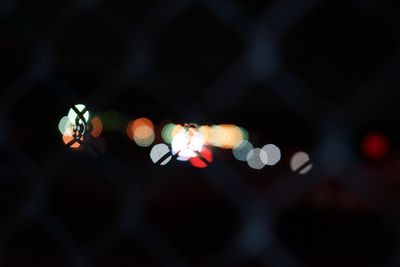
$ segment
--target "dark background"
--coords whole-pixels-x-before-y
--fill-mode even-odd
[[[400,266],[399,242],[400,238],[400,107],[399,72],[400,4],[395,1],[347,1],[299,0],[265,1],[257,0],[207,1],[37,0],[1,0],[0,8],[0,266],[225,266],[229,267],[278,266]],[[276,166],[257,171],[234,159],[230,151],[214,150],[214,163],[204,170],[195,169],[186,163],[173,162],[165,167],[153,166],[148,155],[150,148],[139,148],[124,134],[128,120],[145,116],[156,123],[158,141],[160,128],[165,122],[207,124],[232,123],[245,127],[250,133],[250,139],[256,147],[272,142],[281,148],[284,159]],[[85,103],[94,114],[116,114],[109,129],[103,132],[104,152],[94,155],[85,150],[73,151],[64,146],[57,128],[58,121],[76,103]],[[378,160],[369,159],[360,149],[361,139],[372,132],[382,133],[390,143],[390,152]],[[302,176],[291,172],[288,161],[298,149],[310,153],[315,168],[307,175]]]

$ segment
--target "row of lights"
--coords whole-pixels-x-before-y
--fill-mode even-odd
[[[211,125],[183,124],[184,125],[169,123],[164,125],[161,131],[161,137],[164,142],[154,145],[150,152],[150,157],[154,164],[165,165],[173,159],[180,161],[187,161],[196,168],[204,168],[213,162],[213,152],[212,147],[232,150],[234,158],[240,161],[246,162],[251,169],[260,170],[267,166],[275,166],[281,159],[281,151],[275,144],[268,144],[260,148],[255,148],[249,140],[249,134],[244,128],[231,124]],[[73,107],[69,110],[68,115],[62,118],[59,123],[59,130],[62,135],[63,142],[69,147],[73,149],[79,149],[88,137],[99,137],[103,130],[103,123],[99,116],[92,116],[84,105],[78,104]],[[140,147],[149,147],[153,145],[156,139],[155,127],[152,121],[147,118],[139,118],[129,122],[126,128],[126,135]],[[298,152],[291,159],[290,166],[292,170],[301,174],[306,174],[311,170],[312,166],[308,155],[304,152]]]

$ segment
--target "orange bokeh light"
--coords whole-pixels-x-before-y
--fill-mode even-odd
[[[134,139],[136,130],[140,127],[145,126],[146,126],[151,129],[154,130],[154,125],[152,121],[147,118],[140,118],[130,122],[127,127],[127,134],[129,137],[129,138],[133,140]]]
[[[103,124],[100,118],[96,116],[96,117],[93,118],[91,122],[93,127],[92,132],[91,130],[91,135],[94,137],[99,137],[101,134],[103,130]]]
[[[72,142],[73,142],[69,147],[76,149],[80,147],[80,143],[76,141],[74,143],[73,141],[75,140],[73,136],[68,134],[64,134],[63,136],[63,140],[64,144],[68,145],[69,144]],[[83,141],[83,137],[81,137],[80,140]]]
[[[137,145],[141,146],[146,147],[150,145],[154,142],[155,136],[154,129],[154,125],[152,121],[147,118],[140,118],[130,122],[127,127],[127,133],[130,139],[134,140]]]
[[[212,127],[213,133],[212,144],[215,146],[225,149],[231,149],[236,147],[240,145],[240,144],[244,139],[244,137],[241,129],[238,127],[234,125],[227,124],[223,124],[221,125],[214,126]]]

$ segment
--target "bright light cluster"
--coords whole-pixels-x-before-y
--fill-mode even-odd
[[[223,124],[221,125],[213,125],[211,126],[207,125],[197,126],[196,131],[201,134],[203,139],[204,145],[217,147],[225,149],[232,149],[240,145],[243,141],[248,139],[248,132],[244,129],[235,125],[229,124]],[[169,123],[164,126],[162,130],[162,137],[165,143],[171,144],[175,136],[179,134],[184,130],[184,126],[179,124],[175,124]]]
[[[60,120],[58,127],[64,143],[70,148],[78,149],[88,137],[99,137],[104,129],[120,131],[123,124],[127,123],[125,130],[129,138],[141,147],[150,147],[156,141],[164,141],[153,146],[150,152],[150,157],[154,164],[165,165],[173,159],[189,162],[193,166],[199,168],[206,168],[213,160],[213,148],[231,150],[235,159],[246,162],[249,167],[255,170],[260,170],[267,166],[275,166],[281,159],[281,151],[275,144],[266,144],[262,148],[254,147],[249,140],[249,134],[244,128],[231,124],[210,125],[182,124],[167,123],[157,131],[152,121],[144,117],[131,120],[125,119],[116,112],[109,112],[100,117],[92,117],[85,105],[77,104],[70,109],[67,115]],[[293,171],[302,174],[308,173],[312,167],[309,156],[304,152],[297,152],[291,159],[290,166]],[[156,132],[160,134],[158,138]]]
[[[103,125],[101,119],[97,117],[93,117],[91,121],[90,120],[91,116],[85,105],[81,104],[77,104],[69,110],[68,115],[63,117],[60,121],[58,127],[59,130],[62,135],[62,137],[64,144],[71,148],[76,149],[80,147],[83,143],[87,133],[94,137],[99,137],[103,130]]]

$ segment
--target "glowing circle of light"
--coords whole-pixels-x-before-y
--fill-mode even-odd
[[[266,158],[262,156],[261,159],[266,165],[273,166],[277,164],[280,161],[281,157],[281,152],[279,148],[276,145],[272,144],[268,144],[263,147],[262,150],[266,152],[267,158]],[[262,154],[263,156],[263,153]]]
[[[172,157],[171,151],[170,151],[169,147],[165,144],[158,144],[154,146],[153,147],[150,152],[150,157],[154,164],[165,165],[171,161]]]
[[[79,104],[75,105],[75,107],[79,112],[85,111],[84,112],[82,115],[85,121],[84,121],[80,118],[78,119],[78,117],[80,117],[77,112],[72,108],[70,109],[68,113],[68,117],[70,122],[75,125],[78,120],[78,125],[79,124],[83,124],[85,125],[87,124],[89,120],[90,114],[88,110],[84,111],[86,108],[86,106],[82,104]]]
[[[74,127],[74,124],[71,123],[67,115],[60,120],[60,121],[58,125],[58,128],[60,132],[62,135],[69,134],[72,136],[70,129]]]
[[[204,168],[208,167],[208,165],[212,163],[213,159],[213,155],[211,150],[208,148],[204,147],[202,151],[200,152],[198,152],[198,156],[196,157],[190,158],[189,163],[190,161],[191,165],[197,168]]]
[[[154,125],[152,121],[150,119],[146,118],[139,118],[129,123],[126,130],[128,137],[134,141],[137,145],[143,147],[147,147],[154,143],[154,139],[155,141]]]
[[[80,147],[80,144],[77,139],[72,136],[72,134],[70,135],[63,135],[63,141],[65,145],[69,145],[70,148],[76,149]],[[80,140],[81,141],[83,141],[83,137],[81,135]]]
[[[361,148],[364,154],[369,158],[375,160],[381,159],[385,158],[388,154],[390,150],[390,144],[387,137],[384,135],[380,133],[371,133],[366,136],[363,139],[361,144]]]
[[[135,143],[139,146],[143,147],[147,147],[151,145],[154,142],[155,138],[154,130],[151,128],[145,125],[141,126],[139,126],[139,127],[135,129],[133,138],[134,138]]]
[[[240,161],[247,161],[247,156],[252,149],[253,149],[253,145],[249,142],[245,140],[244,139],[238,147],[233,148],[232,152],[235,158]]]
[[[173,137],[173,132],[176,126],[176,125],[172,123],[165,124],[161,132],[161,136],[165,143],[170,144],[171,144]]]
[[[250,168],[257,170],[260,170],[265,167],[265,165],[261,159],[261,157],[268,157],[265,152],[262,149],[258,148],[254,148],[248,153],[247,158],[247,162]]]
[[[290,166],[292,171],[296,172],[303,175],[306,174],[312,170],[313,164],[311,164],[310,158],[308,154],[302,151],[295,153],[292,157],[290,161]]]
[[[201,152],[203,148],[204,144],[204,139],[201,133],[196,130],[192,128],[187,129],[189,130],[184,129],[174,136],[171,144],[172,148],[172,154],[178,154],[177,160],[186,161],[193,157],[197,157],[197,152]]]

